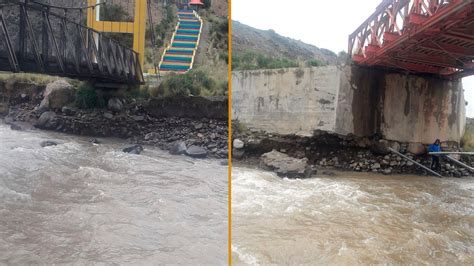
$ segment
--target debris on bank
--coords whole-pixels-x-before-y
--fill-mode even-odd
[[[291,158],[304,160],[315,169],[335,169],[348,171],[380,173],[385,174],[406,174],[425,175],[430,174],[421,169],[412,162],[406,160],[395,154],[390,152],[390,148],[425,166],[429,167],[431,163],[431,156],[427,154],[426,147],[420,143],[402,143],[381,139],[377,136],[369,137],[344,136],[318,131],[311,137],[305,137],[293,135],[280,135],[251,129],[244,132],[233,132],[233,159],[245,164],[260,165],[267,153],[274,151],[280,152]],[[459,167],[446,159],[441,159],[442,168],[439,172],[442,176],[459,177],[472,175],[467,169]],[[460,149],[457,143],[442,143],[442,150],[456,151]],[[468,165],[472,165],[469,157],[462,156],[460,160]]]
[[[176,142],[182,142],[179,154],[185,154],[193,157],[204,158],[208,156],[218,158],[227,158],[228,134],[227,110],[224,114],[197,112],[200,108],[206,110],[215,106],[220,106],[220,110],[225,110],[223,106],[227,104],[227,99],[215,97],[208,100],[204,97],[188,97],[185,102],[175,99],[168,101],[161,99],[139,100],[110,96],[105,103],[105,108],[77,108],[74,104],[74,87],[64,80],[59,80],[44,86],[38,86],[34,84],[15,84],[16,89],[10,90],[0,85],[0,117],[14,129],[20,130],[35,127],[41,129],[92,137],[114,137],[126,139],[132,144],[153,146],[166,150],[171,150]],[[140,149],[132,149],[132,153],[141,153]],[[174,116],[168,110],[174,110],[178,115]],[[161,108],[168,109],[164,112]],[[173,103],[179,104],[174,107]]]

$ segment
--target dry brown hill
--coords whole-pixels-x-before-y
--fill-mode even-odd
[[[338,56],[333,52],[327,49],[317,47],[313,45],[305,43],[301,41],[292,39],[278,34],[272,30],[260,30],[236,21],[232,21],[232,47],[234,55],[239,55],[249,51],[253,51],[260,54],[273,57],[285,57],[294,60],[306,61],[312,59],[316,59],[327,64],[335,64]]]

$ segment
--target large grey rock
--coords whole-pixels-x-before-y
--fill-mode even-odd
[[[122,150],[123,152],[133,154],[139,154],[145,149],[140,145],[132,145],[134,146],[127,147]]]
[[[376,155],[385,155],[391,153],[390,149],[388,148],[391,148],[397,151],[401,150],[400,149],[400,145],[398,142],[386,140],[383,139],[373,143],[372,144],[370,147],[371,152]]]
[[[69,116],[74,116],[76,114],[77,110],[71,107],[65,106],[61,108],[61,110],[64,115]]]
[[[415,155],[420,155],[426,153],[426,149],[424,145],[421,143],[409,143],[407,149],[407,151]]]
[[[123,103],[120,99],[116,98],[112,98],[110,99],[109,99],[107,107],[108,107],[108,109],[114,112],[120,112],[123,108]]]
[[[185,154],[187,150],[186,145],[183,141],[178,141],[171,144],[169,152],[174,155],[178,155]]]
[[[43,129],[49,129],[54,128],[54,120],[56,116],[55,112],[49,111],[41,114],[41,115],[35,124],[35,127]]]
[[[244,146],[244,142],[239,139],[234,139],[233,144],[233,148],[238,149],[242,149]]]
[[[40,110],[60,109],[64,106],[74,102],[75,96],[75,90],[73,86],[64,80],[58,80],[47,85],[44,93],[44,97],[40,105]]]
[[[309,178],[313,173],[312,167],[307,164],[307,158],[299,159],[291,157],[283,153],[273,150],[273,151],[263,154],[260,159],[260,166],[265,169],[271,170],[277,173],[280,177],[297,178]]]
[[[206,158],[208,154],[207,150],[203,148],[198,146],[193,145],[189,147],[188,147],[186,151],[186,155],[187,155],[194,158]]]
[[[40,143],[41,147],[55,146],[59,144],[58,143],[53,141],[44,141]]]

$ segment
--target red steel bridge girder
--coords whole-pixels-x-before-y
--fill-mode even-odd
[[[430,73],[442,75],[449,75],[458,74],[463,72],[468,75],[473,73],[474,51],[474,0],[384,0],[377,8],[375,12],[353,33],[349,37],[349,44],[348,51],[355,63],[367,66],[379,66],[399,69],[411,72],[422,73]]]

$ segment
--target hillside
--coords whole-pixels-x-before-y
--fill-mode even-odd
[[[253,51],[256,53],[275,58],[280,57],[285,57],[292,60],[303,61],[307,61],[313,59],[318,60],[326,64],[336,64],[337,55],[333,52],[323,48],[319,48],[313,45],[305,43],[301,41],[282,36],[271,30],[260,30],[241,23],[237,21],[232,21],[232,43],[233,55],[239,56],[249,51]]]

